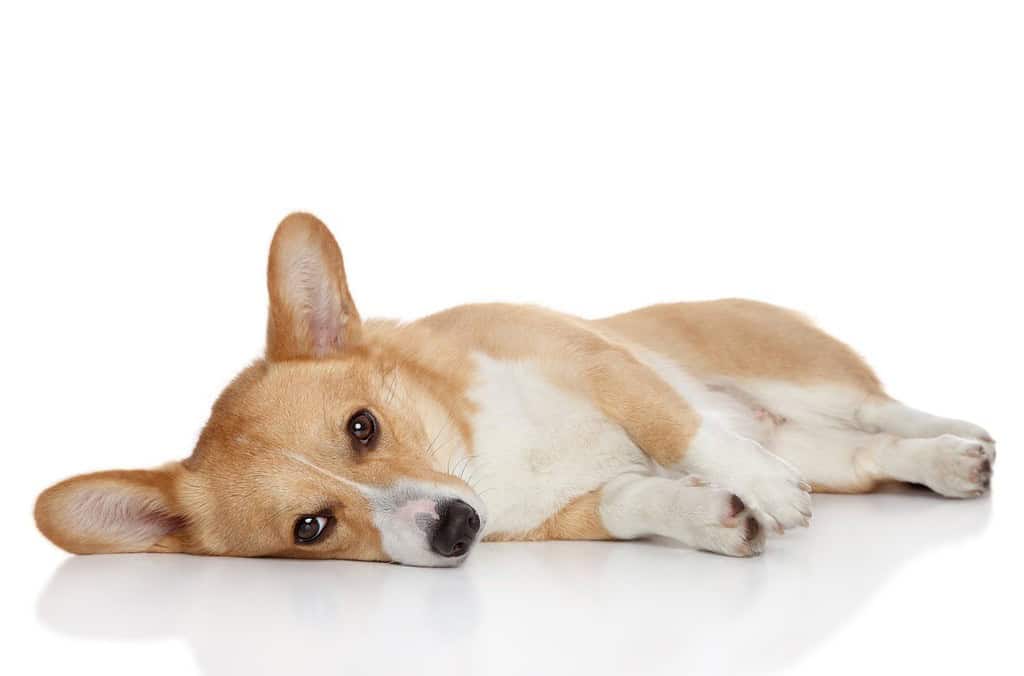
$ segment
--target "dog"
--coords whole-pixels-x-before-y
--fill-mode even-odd
[[[978,425],[919,412],[886,395],[876,375],[853,350],[790,309],[739,299],[659,305],[592,321],[530,306],[486,303],[456,307],[416,321],[362,320],[347,286],[341,250],[326,226],[312,215],[296,212],[280,223],[271,245],[268,268],[269,310],[265,356],[241,372],[219,397],[190,457],[155,469],[107,471],[77,476],[44,490],[35,505],[39,531],[60,547],[72,553],[154,552],[383,561],[422,566],[458,566],[480,541],[671,538],[695,548],[732,556],[762,553],[767,535],[810,524],[812,492],[866,493],[887,482],[917,483],[949,498],[975,498],[989,491],[996,452],[994,439]]]

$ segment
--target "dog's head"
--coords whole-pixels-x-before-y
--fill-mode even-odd
[[[483,531],[483,503],[465,481],[441,469],[451,465],[451,457],[439,459],[435,449],[440,419],[453,430],[443,385],[431,380],[430,370],[409,361],[398,346],[372,339],[372,325],[364,326],[348,291],[341,253],[328,229],[311,215],[294,214],[281,223],[272,242],[268,271],[270,306],[265,357],[242,372],[220,396],[190,458],[154,470],[108,471],[74,477],[49,488],[37,500],[35,515],[40,530],[60,547],[75,553],[170,551],[219,555],[354,559],[445,566],[462,562]]]

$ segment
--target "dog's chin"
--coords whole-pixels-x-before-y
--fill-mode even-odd
[[[384,538],[392,544],[391,561],[398,564],[419,567],[451,568],[460,566],[470,557],[483,538],[484,525],[483,523],[464,553],[456,556],[446,556],[439,553],[431,547],[431,531],[417,533],[415,538],[402,537]]]
[[[472,555],[473,547],[469,548],[464,554],[457,556],[443,556],[431,550],[425,540],[421,547],[415,550],[407,549],[390,554],[390,563],[404,566],[434,568],[452,568],[460,566]]]
[[[432,568],[453,568],[461,565],[471,556],[471,551],[459,557],[445,557],[429,552],[424,552],[424,556],[420,557],[409,557],[402,560],[397,559],[392,561],[392,563],[405,566]]]

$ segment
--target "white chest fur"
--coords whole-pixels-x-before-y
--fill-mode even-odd
[[[478,410],[472,421],[474,453],[468,473],[488,508],[487,532],[519,533],[537,527],[576,497],[597,488],[613,478],[629,471],[650,471],[650,461],[630,440],[621,427],[606,418],[590,401],[562,390],[548,381],[534,363],[527,361],[504,361],[477,354],[477,369],[475,382],[469,393]]]

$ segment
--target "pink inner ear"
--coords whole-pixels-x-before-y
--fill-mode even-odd
[[[126,490],[121,487],[92,487],[81,489],[73,498],[73,503],[67,516],[72,522],[67,527],[85,537],[106,543],[127,546],[139,546],[151,544],[184,525],[182,520],[167,513],[159,499],[146,491]]]
[[[336,347],[340,339],[341,329],[341,319],[339,311],[326,281],[322,280],[314,291],[314,295],[309,314],[310,334],[313,339],[315,352],[319,356],[323,356]]]
[[[320,260],[313,255],[307,254],[297,257],[289,270],[288,286],[293,306],[301,308],[301,315],[307,323],[307,330],[317,357],[330,353],[339,343],[344,319],[336,289],[332,288],[331,282]]]

